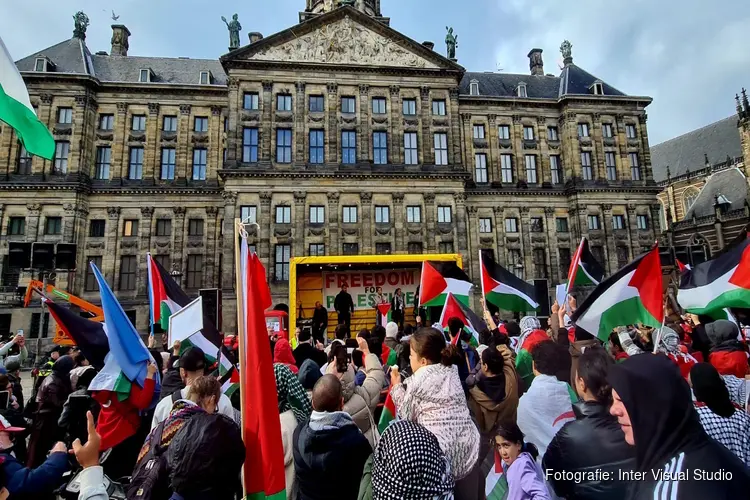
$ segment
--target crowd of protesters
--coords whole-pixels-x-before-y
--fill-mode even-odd
[[[320,335],[327,325],[319,317],[316,329],[297,329],[294,339],[280,338],[269,328],[270,351],[273,358],[284,459],[287,499],[493,499],[746,498],[750,489],[750,425],[747,385],[748,347],[736,323],[693,316],[674,317],[660,330],[635,325],[616,329],[605,343],[566,323],[562,312],[576,306],[573,300],[565,309],[554,306],[548,329],[534,316],[504,322],[485,313],[488,328],[473,336],[459,318],[450,318],[446,327],[420,327],[394,322],[353,333],[346,321],[337,325],[332,341]],[[126,484],[127,498],[156,500],[231,499],[241,493],[240,470],[246,454],[239,430],[239,397],[228,398],[202,349],[150,344],[153,360],[142,388],[134,384],[127,398],[105,397],[87,390],[97,371],[76,348],[58,346],[40,363],[32,394],[22,394],[20,367],[27,355],[22,335],[0,347],[5,366],[0,371],[0,395],[8,394],[4,409],[0,402],[0,457],[2,489],[0,497],[52,499],[71,469],[78,471],[79,499],[110,499],[103,475]],[[157,378],[162,381],[157,405],[153,405]],[[503,480],[491,485],[492,471],[500,471]],[[225,346],[236,351],[236,338],[226,337]],[[393,412],[391,424],[385,426],[384,412]],[[100,466],[99,455],[108,449],[109,456]]]

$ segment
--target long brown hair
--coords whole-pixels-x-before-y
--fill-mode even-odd
[[[428,327],[424,327],[417,330],[411,337],[410,341],[411,347],[421,358],[425,358],[432,364],[436,364],[440,363],[446,366],[457,364],[461,361],[461,356],[457,346],[453,345],[446,346],[445,336],[435,328]]]

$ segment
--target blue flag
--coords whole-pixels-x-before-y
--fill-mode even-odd
[[[104,314],[107,335],[111,354],[116,360],[122,372],[128,380],[138,383],[139,386],[143,387],[147,372],[147,365],[152,358],[136,329],[132,324],[112,292],[98,268],[92,261],[90,265],[99,286],[101,299],[101,304]]]

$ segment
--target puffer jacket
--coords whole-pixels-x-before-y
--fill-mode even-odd
[[[374,432],[372,428],[372,422],[374,422],[374,412],[380,400],[380,392],[385,380],[385,374],[377,355],[369,353],[364,361],[364,366],[366,377],[362,385],[358,387],[355,382],[356,375],[351,365],[341,379],[344,397],[344,404],[343,411],[349,414],[367,439],[370,444],[374,449]]]
[[[391,397],[395,406],[398,418],[415,422],[425,427],[436,436],[441,448],[450,462],[453,475],[456,481],[466,477],[472,470],[479,456],[479,432],[471,417],[456,366],[445,366],[441,364],[433,364],[421,368],[413,375],[391,389]]]
[[[518,384],[519,386],[518,376],[515,369],[515,364],[511,350],[505,344],[497,347],[504,360],[503,372],[504,376],[504,384],[503,398],[498,401],[492,395],[492,378],[488,378],[478,381],[476,385],[469,390],[468,399],[469,408],[474,416],[480,431],[483,435],[489,434],[499,421],[506,421],[515,422],[519,397]]]
[[[561,472],[594,472],[598,469],[611,473],[612,481],[571,481],[555,480],[553,475],[549,476],[556,494],[561,497],[584,500],[605,499],[626,499],[627,483],[618,480],[619,472],[635,470],[635,448],[625,442],[624,435],[615,417],[609,414],[608,407],[596,402],[581,401],[573,405],[576,420],[565,424],[551,441],[543,458],[543,470],[550,469]]]

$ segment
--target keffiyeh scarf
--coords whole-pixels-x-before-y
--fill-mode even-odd
[[[274,363],[274,371],[276,383],[279,414],[283,413],[291,409],[296,417],[298,424],[301,424],[309,419],[312,409],[311,403],[306,392],[300,383],[298,379],[286,365],[279,363]]]
[[[442,451],[436,437],[429,431],[417,423],[406,421],[398,421],[387,428],[373,454],[372,485],[373,500],[442,500],[453,499],[454,482],[449,462]]]

